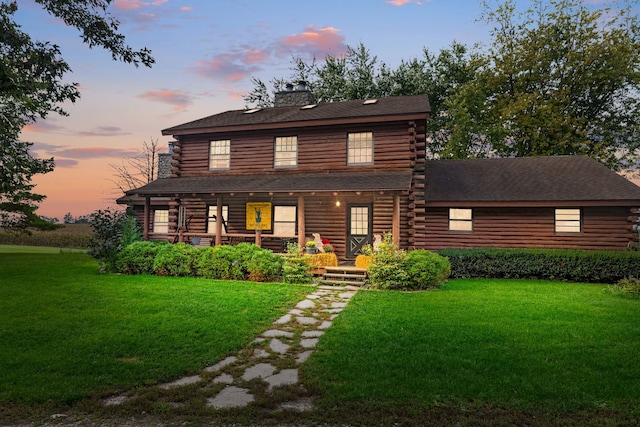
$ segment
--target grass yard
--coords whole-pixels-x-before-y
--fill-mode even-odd
[[[601,410],[607,408],[637,417],[640,412],[640,300],[618,298],[604,292],[604,286],[533,281],[456,280],[448,283],[442,290],[424,293],[360,292],[324,336],[305,370],[307,380],[321,391],[323,410],[335,413],[336,419],[361,418],[366,422],[380,421],[381,413],[416,417],[425,421],[424,414],[442,407],[467,408],[510,408],[520,413],[530,411],[539,415],[549,412],[566,413]]]
[[[256,407],[219,414],[201,408],[187,417],[177,409],[159,405],[151,423],[203,423],[243,420],[272,422],[380,425],[560,425],[564,426],[635,425],[640,424],[640,300],[620,298],[604,292],[605,286],[517,280],[451,280],[441,290],[418,293],[360,291],[321,338],[311,358],[301,368],[301,379],[315,398],[315,412],[281,414]],[[244,347],[312,289],[305,286],[216,281],[202,279],[98,274],[97,264],[85,254],[0,254],[0,421],[39,422],[67,404],[78,402],[75,408],[89,408],[96,398],[176,379],[216,362]]]
[[[75,253],[87,253],[86,249],[65,248],[55,247],[42,246],[20,245],[6,245],[0,244],[0,254],[12,253],[14,254],[18,253],[45,254]]]
[[[85,254],[0,254],[0,415],[3,406],[36,404],[51,401],[60,404],[70,403],[88,396],[103,395],[172,379],[214,363],[243,347],[306,294],[308,287],[286,285],[215,281],[202,279],[98,274],[98,264]]]

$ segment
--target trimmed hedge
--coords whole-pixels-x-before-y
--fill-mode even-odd
[[[437,252],[441,255],[446,256],[451,261],[451,278],[468,278],[535,279],[592,283],[607,283],[611,284],[628,277],[640,277],[640,252],[591,251],[571,250],[531,250],[487,249],[444,249]]]

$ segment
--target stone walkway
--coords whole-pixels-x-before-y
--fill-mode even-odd
[[[299,366],[309,358],[320,338],[355,294],[358,288],[352,287],[328,287],[320,286],[286,314],[274,322],[268,330],[264,332],[254,340],[251,347],[206,368],[198,374],[188,376],[157,386],[161,392],[157,394],[163,403],[176,407],[181,407],[181,401],[171,402],[172,392],[183,386],[189,394],[198,394],[207,407],[219,409],[244,407],[258,400],[264,401],[274,397],[277,391],[285,390],[284,397],[275,398],[280,409],[304,411],[313,409],[313,401],[302,392],[296,393],[302,386],[299,382]],[[141,396],[139,391],[132,395],[125,394],[104,399],[102,403],[106,406],[122,405]],[[184,393],[180,393],[181,399],[184,400]]]

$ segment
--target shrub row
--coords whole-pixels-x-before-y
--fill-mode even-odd
[[[437,252],[449,259],[451,264],[452,278],[474,278],[535,279],[595,283],[614,283],[626,277],[640,277],[640,252],[591,251],[569,250],[530,250],[484,249],[444,249]]]
[[[435,288],[447,280],[450,274],[450,264],[446,257],[426,250],[414,250],[408,252],[399,248],[391,242],[391,235],[385,235],[384,240],[378,247],[377,251],[371,255],[371,262],[368,268],[368,286],[374,289],[423,290]]]
[[[124,248],[119,254],[115,264],[116,271],[125,274],[153,274],[167,276],[190,276],[230,280],[277,281],[281,280],[284,258],[254,244],[242,243],[235,246],[222,246],[198,248],[183,243],[171,244],[164,242],[137,241]]]

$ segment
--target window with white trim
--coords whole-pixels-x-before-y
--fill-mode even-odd
[[[287,137],[275,137],[274,163],[274,167],[278,168],[291,167],[297,166],[297,136],[291,136]]]
[[[283,206],[275,205],[273,212],[273,235],[281,237],[295,237],[297,234],[297,210],[296,206]]]
[[[164,234],[168,233],[169,229],[168,219],[169,211],[161,209],[154,210],[153,229],[153,233],[164,233]]]
[[[468,208],[460,209],[462,208],[449,208],[449,231],[473,231],[473,224],[472,209]]]
[[[229,169],[230,165],[230,140],[218,140],[214,141],[210,141],[209,166],[209,170],[216,170]]]
[[[217,211],[217,205],[208,205],[207,228],[207,233],[214,234],[216,233]],[[222,215],[223,219],[222,230],[222,235],[226,234],[226,224],[228,224],[228,205],[222,205]]]
[[[347,165],[368,165],[373,164],[373,132],[362,132],[360,133],[349,133],[347,137]]]
[[[581,233],[581,209],[555,209],[555,233]]]

